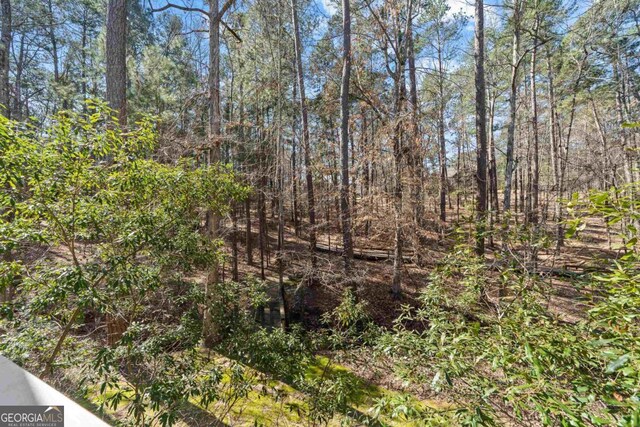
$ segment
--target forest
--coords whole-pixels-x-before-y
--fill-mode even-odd
[[[0,354],[47,382],[112,426],[640,426],[640,0],[0,0]]]

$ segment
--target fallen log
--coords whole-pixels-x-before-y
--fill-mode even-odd
[[[358,248],[354,248],[353,254],[353,258],[356,259],[371,261],[392,260],[394,256],[393,250],[377,250]],[[316,248],[319,252],[330,253],[340,255],[344,254],[341,246],[334,246],[330,247],[323,243],[317,242]],[[405,263],[413,263],[413,254],[411,253],[402,256]]]

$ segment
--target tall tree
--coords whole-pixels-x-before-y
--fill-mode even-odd
[[[531,54],[530,75],[531,117],[531,124],[533,140],[533,166],[531,187],[532,205],[532,209],[530,213],[530,222],[537,224],[539,217],[539,179],[540,175],[539,158],[539,143],[538,120],[538,113],[536,79],[537,73],[536,67],[538,46],[539,17],[537,9],[537,0],[534,3],[534,22],[532,31],[533,45]]]
[[[475,72],[475,84],[476,100],[475,104],[476,118],[477,161],[476,170],[477,195],[476,200],[476,253],[479,255],[484,255],[485,249],[484,240],[487,204],[487,144],[486,121],[486,93],[484,69],[484,11],[483,0],[476,0],[475,9],[475,25],[474,48]]]
[[[208,84],[208,106],[209,110],[208,119],[208,132],[210,155],[210,162],[214,164],[221,161],[221,117],[220,94],[220,18],[218,14],[219,6],[219,0],[209,0],[209,61]]]
[[[172,8],[187,12],[197,12],[207,17],[209,23],[208,76],[207,105],[208,109],[207,132],[208,141],[205,145],[207,156],[208,167],[216,167],[222,160],[221,150],[222,134],[222,121],[220,99],[220,28],[223,16],[233,4],[235,0],[227,0],[221,8],[218,0],[208,0],[208,10],[170,3],[151,11],[160,12]],[[219,262],[214,260],[208,271],[204,292],[205,296],[205,307],[203,319],[203,345],[207,348],[212,348],[220,338],[217,327],[211,313],[210,308],[216,295],[215,288],[220,282]],[[217,212],[207,211],[207,234],[211,240],[216,241],[221,237],[221,217]],[[230,32],[236,37],[238,36],[231,30]]]
[[[56,28],[57,24],[55,21],[55,15],[53,5],[53,0],[47,0],[47,20],[46,24],[49,38],[51,55],[52,59],[54,75],[54,82],[58,83],[60,79],[60,58],[58,46],[58,41],[56,33]],[[126,41],[126,32],[124,35]],[[124,7],[126,8],[126,3]]]
[[[408,26],[411,20],[407,19],[403,29],[401,17],[401,6],[391,14],[393,18],[392,27],[395,35],[391,43],[395,58],[395,69],[392,75],[394,82],[394,91],[393,118],[394,122],[392,139],[393,151],[394,185],[393,189],[394,209],[394,225],[395,229],[394,240],[394,255],[392,285],[392,294],[395,299],[401,298],[402,272],[404,261],[403,249],[404,245],[403,220],[402,216],[403,210],[403,190],[402,173],[404,157],[402,115],[406,93],[405,80],[405,67],[407,55],[407,49],[408,39],[402,35],[408,33]],[[412,0],[406,0],[405,11],[407,16],[411,16],[413,4]]]
[[[209,166],[216,167],[221,160],[221,120],[220,97],[220,20],[218,15],[219,5],[218,0],[209,0],[209,57],[208,90],[208,127],[207,131],[209,156]],[[216,326],[210,310],[215,294],[215,288],[220,280],[219,264],[216,259],[209,268],[205,288],[205,309],[203,323],[203,343],[206,348],[212,348],[219,338]],[[211,240],[216,241],[220,236],[221,217],[216,213],[209,211],[207,215],[208,232]]]
[[[10,117],[10,85],[9,80],[10,54],[9,56],[12,40],[12,27],[11,4],[11,0],[0,0],[0,69],[0,114]]]
[[[515,134],[518,80],[518,71],[522,58],[520,55],[520,30],[521,12],[522,4],[520,0],[514,0],[513,4],[512,21],[513,28],[512,47],[511,73],[509,99],[509,114],[507,135],[506,158],[504,194],[503,201],[503,209],[506,215],[511,208],[511,195],[514,166],[514,156]],[[505,216],[505,221],[508,221],[508,216]]]
[[[416,45],[413,30],[414,25],[413,20],[413,14],[409,14],[407,26],[407,57],[409,80],[409,100],[411,116],[410,137],[409,135],[410,145],[411,167],[413,185],[412,198],[414,218],[414,222],[418,225],[423,224],[423,210],[422,191],[423,183],[421,179],[422,175],[422,156],[420,144],[421,139],[419,133],[419,112],[417,83],[416,64]]]
[[[353,250],[351,230],[351,216],[349,200],[349,108],[349,84],[351,69],[351,24],[350,5],[349,0],[342,0],[343,24],[343,56],[341,90],[341,169],[342,173],[341,184],[341,217],[343,240],[343,253],[345,273],[349,274],[351,266],[351,259],[353,255]]]
[[[438,37],[437,59],[438,89],[438,125],[439,159],[440,170],[439,189],[440,196],[439,201],[440,220],[444,223],[446,220],[446,206],[447,184],[447,170],[446,147],[444,110],[445,112],[444,75],[441,34],[440,26],[439,24],[437,33]]]
[[[440,219],[443,224],[446,220],[447,198],[448,183],[447,172],[446,128],[445,114],[450,96],[447,87],[447,74],[446,63],[450,58],[455,48],[453,47],[466,20],[464,16],[458,13],[449,17],[450,9],[445,0],[432,1],[428,10],[427,19],[431,21],[427,38],[433,52],[434,69],[435,75],[434,87],[436,109],[437,123],[437,130],[439,174],[439,209]]]
[[[294,39],[296,59],[296,72],[300,94],[299,98],[302,126],[302,142],[304,153],[304,159],[306,179],[308,212],[309,220],[309,237],[310,247],[313,252],[316,248],[317,243],[316,233],[315,200],[312,169],[311,168],[311,152],[307,106],[304,76],[302,62],[302,45],[300,33],[297,5],[296,0],[291,0],[292,18],[294,29]]]

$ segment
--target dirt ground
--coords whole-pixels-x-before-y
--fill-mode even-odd
[[[404,304],[414,305],[419,294],[429,283],[429,275],[455,243],[452,237],[448,236],[443,239],[438,232],[422,229],[418,238],[412,229],[407,235],[406,260],[403,266],[402,298],[396,301],[391,293],[391,284],[393,271],[393,249],[392,230],[378,230],[368,238],[360,233],[355,235],[354,251],[356,255],[369,252],[377,255],[383,254],[379,260],[354,259],[351,280],[357,283],[359,299],[366,302],[369,314],[377,324],[390,326]],[[582,273],[600,270],[611,260],[619,256],[622,252],[614,249],[619,242],[612,231],[608,238],[607,229],[601,220],[588,219],[584,230],[577,237],[566,240],[565,245],[557,251],[553,244],[539,251],[536,269],[548,285],[548,308],[565,321],[574,322],[582,318],[589,307],[590,293],[578,285],[576,280]],[[325,249],[316,253],[316,268],[312,271],[315,281],[306,293],[306,309],[305,322],[311,327],[318,327],[321,314],[331,310],[340,302],[345,288],[341,250],[341,236],[336,229],[330,234],[323,230],[318,235],[318,245]],[[283,257],[285,264],[285,282],[291,287],[312,274],[311,257],[308,241],[295,235],[293,227],[286,227]],[[238,266],[240,279],[248,275],[261,278],[261,271],[257,221],[252,222],[253,252],[253,265],[247,264],[244,221],[239,221],[237,233],[238,239]],[[277,220],[269,219],[269,244],[264,257],[264,279],[269,283],[273,298],[277,298],[278,273],[276,256],[277,242]],[[225,245],[228,257],[224,267],[224,280],[230,280],[231,245]],[[487,249],[487,263],[492,264],[499,249],[499,241],[494,246]],[[420,250],[417,254],[410,245],[420,238]],[[226,236],[227,241],[231,240],[230,222]],[[549,235],[553,232],[549,224]]]

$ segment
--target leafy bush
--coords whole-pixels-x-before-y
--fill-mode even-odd
[[[455,404],[458,422],[475,425],[493,425],[509,419],[509,423],[577,426],[590,425],[610,425],[631,426],[640,423],[640,313],[640,276],[637,240],[629,235],[638,219],[639,204],[635,198],[605,193],[593,193],[586,201],[572,201],[571,209],[575,216],[569,227],[570,235],[580,228],[581,218],[587,215],[604,217],[611,224],[616,221],[624,222],[626,253],[615,262],[607,272],[588,277],[583,285],[593,290],[596,297],[587,318],[576,323],[562,321],[547,310],[542,298],[544,285],[539,275],[524,275],[505,267],[494,274],[481,267],[469,247],[454,251],[433,274],[430,286],[422,295],[420,308],[406,310],[398,320],[394,329],[383,335],[377,346],[378,351],[394,361],[398,374],[409,381],[426,384],[436,393],[442,393]],[[474,293],[490,284],[507,289],[498,305],[473,304],[465,289],[473,289]],[[421,324],[422,328],[406,328],[407,324]]]
[[[366,311],[366,303],[358,300],[350,288],[345,290],[340,304],[331,311],[324,314],[322,318],[323,323],[327,328],[324,334],[319,335],[324,343],[319,343],[319,345],[324,346],[328,345],[332,349],[346,348],[370,344],[375,341],[378,331],[378,329],[372,321]]]
[[[83,362],[94,361],[86,367],[88,389],[97,384],[103,404],[114,407],[126,401],[129,414],[140,426],[158,420],[165,426],[175,422],[175,409],[192,398],[205,405],[217,398],[222,371],[201,357],[197,348],[202,333],[198,310],[204,300],[198,285],[186,279],[195,271],[209,267],[219,256],[220,241],[214,241],[202,230],[206,211],[227,212],[231,200],[243,198],[248,190],[237,182],[231,169],[221,165],[200,168],[193,159],[185,159],[174,165],[161,164],[150,158],[155,142],[154,121],[144,117],[125,133],[113,121],[110,110],[101,103],[90,103],[88,113],[62,112],[41,130],[0,118],[0,269],[3,273],[0,288],[4,331],[0,350],[17,361],[52,373],[68,359],[78,363],[76,348],[88,351]],[[104,324],[116,330],[110,347],[81,345],[81,334],[105,342]]]

